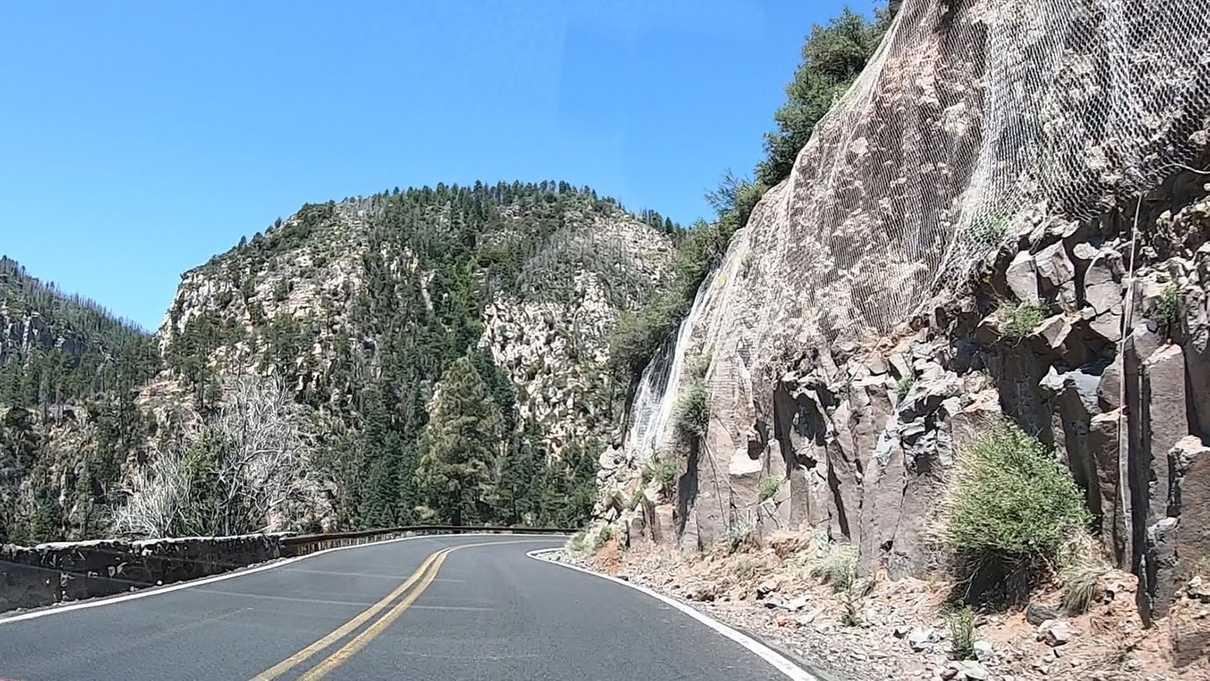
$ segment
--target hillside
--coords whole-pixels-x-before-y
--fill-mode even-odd
[[[274,483],[280,492],[247,530],[385,526],[453,513],[442,505],[449,478],[424,483],[418,469],[435,436],[428,424],[443,395],[443,375],[459,361],[475,368],[457,386],[478,395],[492,426],[477,460],[459,462],[457,483],[468,487],[464,521],[576,523],[591,509],[597,455],[620,434],[627,386],[610,371],[606,338],[621,311],[639,306],[664,275],[680,230],[654,212],[636,216],[587,189],[552,183],[412,189],[312,205],[185,274],[155,339],[110,318],[85,301],[70,301],[24,276],[8,288],[4,310],[22,311],[25,328],[10,321],[5,369],[26,392],[0,395],[3,405],[35,408],[83,398],[99,404],[123,399],[130,426],[122,433],[127,447],[118,458],[121,498],[106,491],[102,520],[81,523],[71,500],[75,477],[37,471],[81,467],[75,461],[99,446],[96,410],[68,410],[69,421],[12,408],[2,429],[11,460],[10,478],[25,480],[26,497],[41,499],[38,519],[25,512],[10,534],[15,540],[93,536],[107,527],[138,534],[218,532],[216,516],[182,519],[182,509],[213,504],[237,464],[216,425],[228,421],[235,394],[266,401],[295,435],[286,476]],[[61,353],[74,358],[62,380],[42,366]],[[173,500],[162,491],[178,488],[201,499]],[[210,472],[189,473],[200,454]],[[123,354],[130,346],[144,353],[138,362]],[[429,459],[428,467],[448,472],[442,459]],[[252,387],[239,377],[260,377]]]
[[[17,262],[0,257],[0,540],[19,541],[68,535],[84,536],[107,529],[106,509],[117,501],[121,466],[141,439],[140,417],[134,402],[135,390],[157,372],[161,362],[153,338],[143,330],[114,316],[89,299],[67,295],[27,274]]]

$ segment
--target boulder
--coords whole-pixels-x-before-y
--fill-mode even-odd
[[[1083,295],[1086,303],[1099,315],[1113,311],[1116,307],[1119,311],[1123,300],[1123,293],[1120,281],[1122,272],[1121,257],[1116,251],[1107,249],[1099,252],[1092,260],[1085,274]]]
[[[1059,609],[1032,601],[1027,606],[1025,612],[1025,617],[1028,623],[1035,626],[1039,626],[1048,621],[1055,620],[1059,617]]]
[[[943,639],[943,635],[935,629],[923,627],[914,629],[908,636],[908,641],[911,649],[918,652],[929,651],[939,642]]]
[[[1008,287],[1017,299],[1023,302],[1040,302],[1038,286],[1037,268],[1034,258],[1028,252],[1022,251],[1017,254],[1009,265],[1005,272],[1006,282]]]
[[[1069,257],[1063,243],[1057,242],[1040,250],[1034,257],[1037,275],[1044,295],[1057,297],[1064,310],[1075,311],[1079,305],[1077,298],[1075,283],[1076,268]]]
[[[1069,642],[1074,638],[1074,632],[1070,625],[1064,620],[1051,619],[1044,622],[1038,627],[1037,634],[1037,639],[1045,643],[1053,648],[1064,645]]]

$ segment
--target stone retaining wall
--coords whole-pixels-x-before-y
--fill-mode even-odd
[[[136,589],[198,578],[281,557],[283,535],[265,535],[258,534],[226,537],[202,537],[127,541],[119,540],[99,540],[42,544],[32,547],[0,545],[0,612],[18,608],[33,608],[60,602],[110,595]]]

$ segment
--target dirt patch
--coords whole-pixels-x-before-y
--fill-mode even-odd
[[[1078,616],[1057,615],[1067,641],[1056,645],[1027,620],[1025,608],[1002,611],[976,611],[974,639],[981,642],[979,660],[959,663],[953,660],[945,597],[952,585],[945,581],[872,579],[850,585],[822,583],[824,558],[802,537],[772,537],[765,546],[687,556],[651,543],[627,549],[612,540],[593,556],[563,554],[560,558],[639,583],[689,604],[725,622],[755,634],[800,657],[808,666],[842,681],[982,678],[998,681],[1039,681],[1050,679],[1105,681],[1203,681],[1210,678],[1210,603],[1184,593],[1170,616],[1149,629],[1143,627],[1135,608],[1136,578],[1117,572],[1105,578],[1088,612]],[[1061,593],[1053,586],[1034,594],[1031,603],[1058,609]]]

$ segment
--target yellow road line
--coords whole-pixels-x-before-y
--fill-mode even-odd
[[[251,679],[251,681],[271,681],[318,653],[352,632],[383,610],[393,601],[419,581],[433,563],[442,559],[450,549],[444,549],[429,555],[418,569],[402,584],[382,599],[327,635],[274,666]]]
[[[423,581],[402,600],[383,616],[335,652],[300,677],[298,681],[315,681],[323,677],[346,661],[361,650],[401,616],[433,582],[440,567],[449,552],[448,550],[439,556],[430,567]]]
[[[422,582],[387,613],[335,652],[300,677],[297,681],[317,681],[341,665],[381,634],[403,614],[424,592],[435,580],[439,570],[446,557],[451,553],[461,549],[492,545],[531,543],[535,540],[515,540],[498,542],[485,542],[455,546],[434,554],[436,559],[429,568]]]

